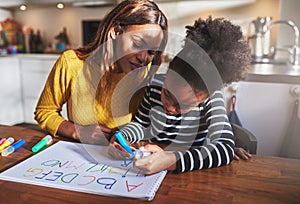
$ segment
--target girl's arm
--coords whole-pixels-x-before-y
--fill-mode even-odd
[[[139,141],[145,139],[145,134],[147,131],[147,127],[151,126],[150,125],[150,119],[149,115],[151,108],[151,104],[149,99],[150,97],[150,89],[149,85],[146,89],[143,99],[135,116],[134,121],[133,121],[125,126],[120,130],[125,136],[129,141],[130,143],[134,143]]]
[[[173,152],[176,156],[176,172],[182,172],[216,167],[230,164],[233,159],[234,155],[234,137],[231,126],[228,119],[225,108],[223,96],[221,92],[217,90],[207,102],[204,109],[207,126],[207,135],[203,145],[199,147],[190,149],[186,151],[179,151]]]

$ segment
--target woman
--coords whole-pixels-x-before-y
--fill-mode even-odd
[[[137,110],[139,102],[135,97],[130,100],[136,103],[127,103],[129,99],[126,98],[126,103],[122,104],[124,97],[134,95],[133,92],[136,92],[136,87],[142,87],[144,83],[148,82],[151,77],[157,70],[161,62],[162,52],[165,48],[167,41],[167,31],[168,27],[167,20],[165,16],[154,2],[146,0],[125,0],[117,5],[113,10],[106,15],[100,25],[95,38],[93,42],[87,46],[72,50],[65,51],[57,61],[49,75],[36,107],[35,116],[36,120],[42,128],[48,131],[53,135],[60,135],[91,143],[104,143],[106,139],[103,135],[108,137],[112,129],[130,122],[133,113]],[[68,120],[62,117],[60,113],[64,104],[67,105]],[[112,104],[114,91],[120,104],[116,109]],[[116,87],[122,81],[123,87]],[[142,98],[142,96],[135,94],[137,98]],[[124,111],[124,107],[131,111]]]

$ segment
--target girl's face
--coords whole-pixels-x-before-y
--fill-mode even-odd
[[[199,104],[205,100],[208,96],[207,92],[201,91],[197,91],[192,88],[186,81],[177,74],[175,73],[176,72],[168,71],[162,90],[161,96],[161,100],[166,113],[171,115],[174,114],[181,114],[186,113],[190,111]]]
[[[144,25],[135,25],[129,26],[119,34],[117,32],[118,37],[116,39],[115,54],[117,60],[115,64],[116,64],[117,70],[119,72],[129,73],[131,71],[147,65],[153,60],[155,52],[158,51],[163,38],[163,32],[160,26],[156,24],[146,24]]]

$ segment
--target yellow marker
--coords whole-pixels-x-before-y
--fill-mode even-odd
[[[2,152],[5,148],[9,146],[14,142],[14,138],[10,137],[4,142],[3,143],[0,147],[0,152]]]

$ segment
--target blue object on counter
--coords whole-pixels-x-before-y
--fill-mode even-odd
[[[61,42],[57,42],[59,43],[56,43],[56,50],[65,50],[66,48],[66,47],[65,43]]]

